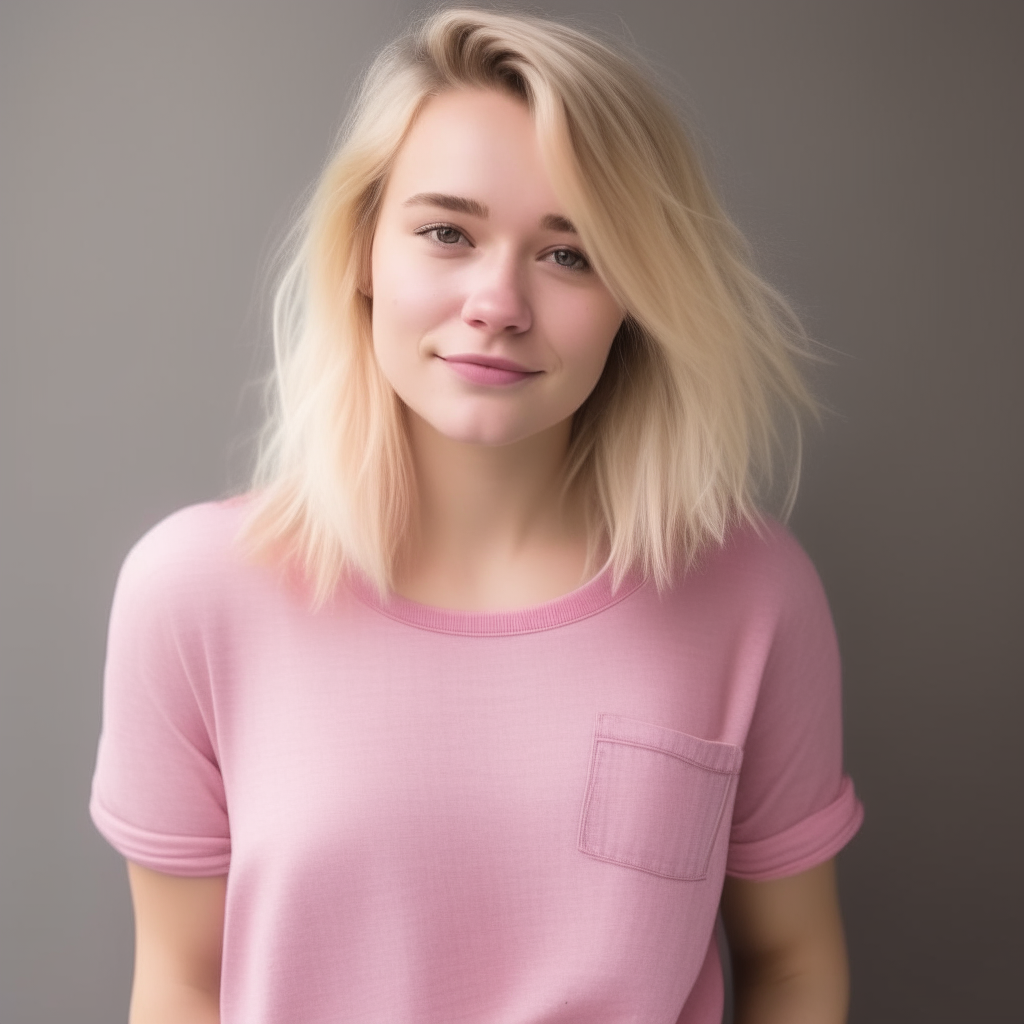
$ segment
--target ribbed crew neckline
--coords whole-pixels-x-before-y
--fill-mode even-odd
[[[512,635],[554,629],[589,617],[621,601],[640,587],[645,580],[636,570],[628,572],[617,590],[612,590],[612,568],[608,565],[580,588],[542,604],[518,609],[491,611],[472,611],[435,607],[416,602],[393,593],[382,601],[374,587],[363,576],[352,574],[347,581],[350,589],[361,602],[390,618],[426,630],[443,633],[472,636],[493,636]]]

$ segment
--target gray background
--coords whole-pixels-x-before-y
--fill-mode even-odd
[[[1023,4],[980,1],[622,0],[584,5],[550,1],[550,13],[580,12],[587,24],[630,33],[692,105],[728,206],[758,246],[765,272],[797,301],[814,336],[833,351],[818,387],[834,412],[812,444],[794,528],[818,564],[832,601],[845,662],[847,760],[868,810],[864,830],[841,857],[841,882],[854,975],[853,1022],[948,1022],[1024,1020],[1019,983],[1021,949],[1021,437],[1021,28]],[[117,568],[130,543],[165,513],[243,482],[260,403],[252,383],[267,365],[267,261],[302,192],[317,173],[363,61],[399,27],[410,6],[397,0],[332,2],[5,2],[0,13],[2,340],[0,355],[2,709],[0,722],[0,1020],[14,1024],[123,1021],[130,977],[131,917],[122,861],[93,830],[85,810],[99,724],[106,619]]]

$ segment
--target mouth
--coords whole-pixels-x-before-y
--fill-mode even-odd
[[[457,354],[441,358],[448,363],[455,363],[468,364],[505,370],[523,374],[528,374],[542,371],[532,371],[528,368],[505,358],[473,354]]]
[[[486,356],[474,354],[458,354],[447,357],[438,356],[445,362],[462,378],[474,384],[493,386],[501,386],[513,384],[526,380],[542,372],[538,370],[532,370],[513,361],[499,357]]]

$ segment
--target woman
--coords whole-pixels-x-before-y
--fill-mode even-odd
[[[721,1020],[723,989],[713,928],[721,905],[735,963],[740,1021],[843,1021],[846,1012],[846,962],[831,859],[860,826],[861,808],[841,767],[838,662],[829,611],[812,566],[785,530],[757,512],[778,440],[810,404],[796,369],[802,336],[782,301],[750,270],[742,241],[716,204],[679,126],[633,64],[589,37],[546,20],[450,9],[380,54],[306,212],[276,301],[276,405],[250,494],[176,512],[135,545],[122,570],[112,612],[103,729],[91,808],[96,825],[127,858],[138,932],[131,1021],[313,1022],[317,1021],[706,1022]]]

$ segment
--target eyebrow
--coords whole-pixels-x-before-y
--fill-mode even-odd
[[[487,205],[466,197],[440,193],[418,193],[404,201],[403,206],[428,205],[484,219],[488,219],[489,211]],[[546,214],[541,220],[541,225],[544,229],[560,232],[579,234],[572,222],[563,216],[555,214]]]

